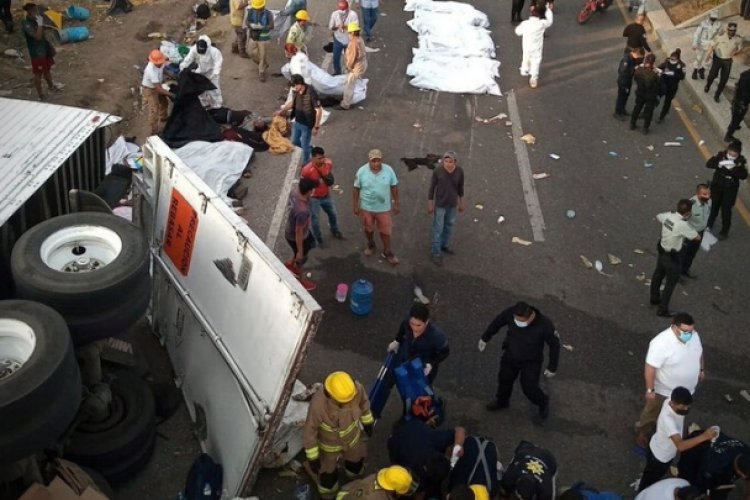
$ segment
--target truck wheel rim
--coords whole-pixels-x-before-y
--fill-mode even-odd
[[[122,241],[117,233],[105,227],[88,225],[80,225],[67,227],[53,233],[45,239],[40,248],[40,256],[45,265],[59,271],[69,273],[81,273],[94,271],[105,267],[118,257],[122,249]]]
[[[0,318],[0,380],[10,377],[26,363],[34,351],[36,343],[36,338],[33,329],[26,323],[18,320],[5,318]]]

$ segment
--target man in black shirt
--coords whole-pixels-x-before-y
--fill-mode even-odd
[[[734,487],[733,483],[740,479],[745,480],[745,493],[750,496],[750,446],[721,432],[714,442],[706,442],[681,453],[679,463],[679,477],[688,481],[693,485],[704,491],[709,491],[710,500],[725,500]],[[687,437],[691,438],[703,432],[699,430],[692,433]]]
[[[727,238],[731,223],[732,210],[737,198],[740,182],[748,177],[747,161],[741,153],[742,144],[738,141],[730,144],[726,150],[718,153],[707,161],[706,167],[715,171],[710,185],[712,202],[707,228],[713,229],[713,225],[720,211],[721,211],[722,228],[716,238],[723,240]]]
[[[295,74],[291,76],[291,82],[294,88],[294,97],[292,101],[276,112],[276,115],[285,114],[292,109],[294,120],[292,131],[292,143],[296,146],[301,147],[303,151],[303,165],[309,164],[311,157],[311,146],[312,136],[316,136],[320,126],[320,121],[322,117],[322,108],[319,102],[317,94],[313,88],[305,83],[304,79],[301,75]]]
[[[614,117],[620,120],[624,121],[628,115],[626,109],[626,105],[631,89],[635,68],[642,62],[644,55],[644,49],[640,47],[631,50],[624,54],[618,67],[618,76],[617,78],[618,92],[615,109]]]
[[[556,496],[556,486],[555,482],[557,470],[556,460],[551,452],[526,441],[521,441],[515,450],[513,459],[506,469],[500,482],[503,497],[524,500],[554,500]]]
[[[553,377],[557,371],[560,349],[560,341],[552,321],[535,308],[524,302],[518,302],[515,306],[505,309],[489,325],[479,341],[478,348],[481,353],[485,350],[487,342],[503,327],[507,327],[507,336],[502,345],[504,353],[501,357],[496,398],[486,406],[487,410],[492,411],[500,410],[508,407],[514,384],[520,373],[522,391],[531,402],[539,407],[539,414],[542,419],[547,419],[549,412],[549,399],[539,386],[545,343],[549,346],[549,364],[544,373],[546,377]]]
[[[725,142],[734,142],[738,140],[732,134],[741,128],[741,124],[747,112],[750,101],[750,68],[741,73],[738,83],[735,89],[735,94],[732,102],[731,111],[731,119],[726,133],[724,139]]]
[[[637,127],[637,121],[642,112],[644,123],[642,130],[644,134],[648,134],[653,115],[653,111],[658,102],[658,95],[661,88],[661,81],[660,77],[654,70],[655,55],[651,54],[647,54],[644,59],[643,65],[639,67],[635,70],[634,77],[636,84],[636,101],[630,119],[630,129],[634,131]]]
[[[425,304],[417,303],[411,307],[409,318],[402,321],[395,338],[388,346],[388,351],[396,353],[399,365],[418,357],[422,362],[428,382],[432,384],[437,376],[439,364],[449,356],[450,352],[448,343],[445,333],[431,322],[429,309]]]
[[[627,38],[625,52],[628,52],[635,48],[643,48],[648,53],[652,52],[648,43],[645,29],[643,26],[645,19],[645,13],[639,13],[633,23],[627,25],[624,29],[622,36]]]

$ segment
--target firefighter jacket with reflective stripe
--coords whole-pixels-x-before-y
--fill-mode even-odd
[[[327,396],[324,390],[317,391],[311,400],[303,432],[303,443],[308,460],[314,460],[318,458],[320,452],[338,453],[355,447],[362,440],[362,431],[359,424],[368,425],[374,424],[374,418],[370,410],[370,404],[365,389],[359,382],[355,382],[357,393],[353,400],[343,405],[339,404]]]
[[[336,500],[391,500],[395,498],[391,493],[380,488],[376,482],[377,473],[376,473],[359,480],[350,482],[344,486],[341,492],[336,496]]]

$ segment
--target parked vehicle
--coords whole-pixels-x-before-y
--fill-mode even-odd
[[[583,24],[589,21],[592,16],[597,12],[603,12],[607,10],[610,6],[612,4],[612,0],[585,0],[584,6],[578,14],[577,16],[577,20],[579,24]]]

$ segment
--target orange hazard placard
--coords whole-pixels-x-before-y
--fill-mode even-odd
[[[182,275],[186,276],[189,271],[198,223],[198,214],[181,194],[173,188],[170,202],[163,247],[165,252]]]

